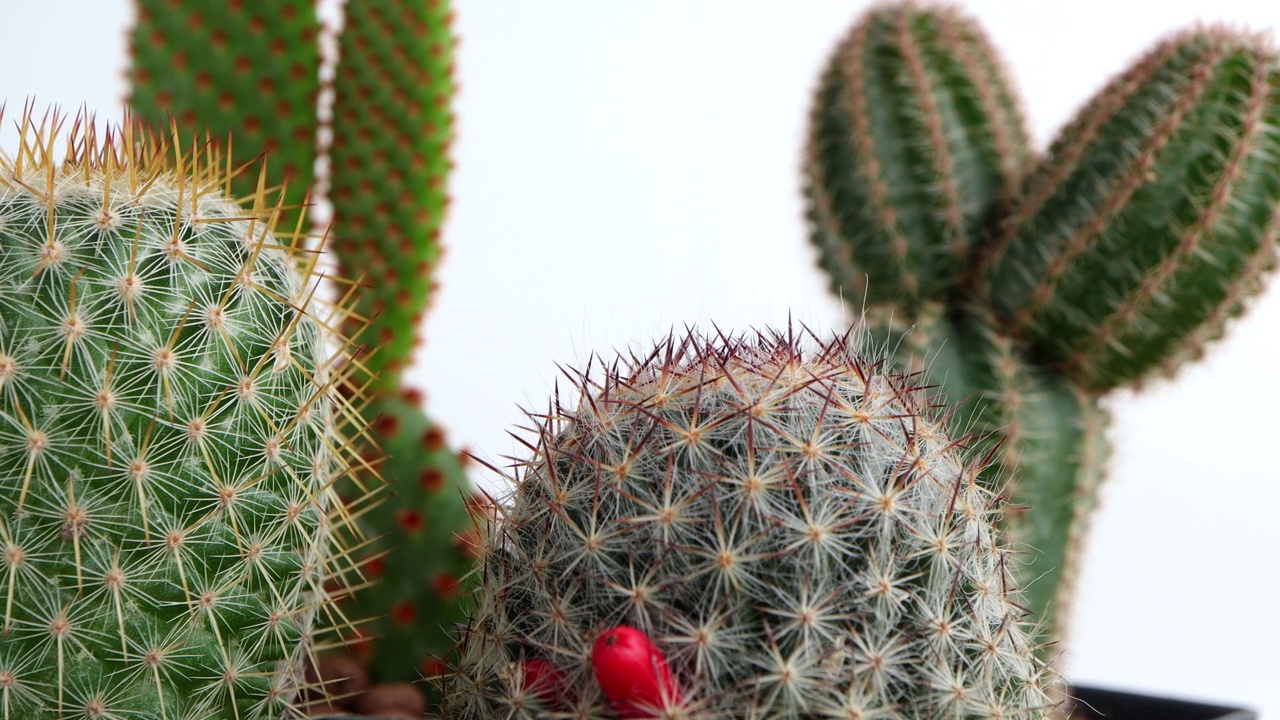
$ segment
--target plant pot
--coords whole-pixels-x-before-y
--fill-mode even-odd
[[[1257,720],[1257,714],[1251,710],[1218,706],[1082,686],[1072,686],[1072,696],[1078,700],[1070,720]]]

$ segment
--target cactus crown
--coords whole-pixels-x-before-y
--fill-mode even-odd
[[[280,209],[261,188],[247,209],[227,198],[231,172],[213,145],[148,134],[130,122],[100,134],[89,117],[77,116],[65,133],[65,119],[53,112],[38,123],[27,111],[16,156],[0,156],[0,658],[0,719],[38,720],[75,717],[204,718],[296,717],[303,665],[326,626],[342,625],[325,584],[349,570],[335,534],[346,523],[329,487],[347,468],[343,412],[334,389],[343,379],[330,370],[337,352],[315,292],[314,254],[299,268],[306,235],[276,236],[272,227]]]
[[[569,379],[582,398],[575,409],[556,401],[537,423],[531,458],[521,464],[487,552],[480,609],[465,634],[457,675],[450,680],[447,717],[532,717],[551,709],[593,717],[608,710],[588,663],[595,638],[614,625],[631,625],[648,634],[668,658],[680,688],[656,714],[662,717],[868,717],[887,711],[902,717],[1038,717],[1045,709],[1045,673],[1023,628],[1007,570],[1009,556],[994,533],[995,497],[974,480],[982,465],[968,460],[910,376],[886,374],[858,353],[851,335],[807,348],[813,338],[790,333],[669,337],[647,354],[595,365]],[[548,662],[563,676],[564,691],[551,698],[526,682],[529,671],[545,677]]]

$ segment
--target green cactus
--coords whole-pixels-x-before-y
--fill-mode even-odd
[[[363,337],[379,350],[364,360],[378,387],[394,393],[420,339],[421,322],[433,292],[432,274],[440,256],[439,234],[447,205],[446,179],[451,164],[448,153],[452,138],[453,54],[452,13],[445,1],[365,0],[356,12],[348,12],[339,43],[340,61],[336,69],[330,157],[334,247],[346,277],[356,280],[364,273],[367,289],[358,296],[356,314],[370,320]]]
[[[1026,550],[1017,563],[1026,605],[1037,610],[1038,621],[1060,642],[1065,631],[1058,619],[1066,619],[1079,564],[1081,547],[1110,451],[1103,435],[1110,421],[1096,398],[1085,394],[1064,378],[1027,362],[1020,346],[995,332],[990,318],[978,309],[950,315],[945,307],[936,304],[922,307],[916,323],[908,326],[884,311],[867,313],[867,326],[874,345],[898,350],[892,358],[902,369],[942,384],[946,401],[957,407],[950,419],[952,428],[963,428],[976,435],[975,448],[989,456],[991,465],[983,474],[988,486],[1006,493],[1010,505],[1002,517],[1002,529],[1013,544]]]
[[[447,685],[446,718],[602,717],[609,709],[590,662],[595,640],[620,624],[640,629],[667,660],[675,685],[647,716],[739,718],[782,717],[1046,717],[1051,676],[1027,636],[994,521],[1001,508],[976,476],[982,468],[949,433],[913,377],[884,372],[881,362],[864,357],[848,336],[823,343],[789,333],[671,337],[639,356],[593,363],[568,379],[581,397],[575,409],[554,402],[548,413],[531,417],[537,428],[485,555],[484,585],[479,609],[463,636],[461,662]]]
[[[56,113],[39,124],[24,116],[17,155],[0,158],[0,545],[0,720],[56,720],[93,717],[261,719],[298,717],[304,662],[340,616],[325,585],[344,575],[348,559],[335,534],[345,522],[330,488],[347,463],[331,340],[324,309],[312,298],[316,276],[297,260],[305,236],[273,234],[279,206],[263,191],[247,209],[225,197],[226,167],[212,148],[159,141],[128,123],[101,136],[86,117],[76,117],[66,138]],[[67,155],[53,155],[65,139]]]
[[[985,260],[980,290],[1007,334],[1025,339],[1038,362],[1056,367],[1086,389],[1098,393],[1138,381],[1155,369],[1171,374],[1184,359],[1199,355],[1206,340],[1221,334],[1224,323],[1243,308],[1242,302],[1259,287],[1258,275],[1272,264],[1280,221],[1280,177],[1274,171],[1280,143],[1280,57],[1258,36],[1218,27],[1188,31],[1165,40],[1101,92],[1062,133],[1027,182],[999,240]]]
[[[838,49],[815,98],[806,180],[815,242],[827,242],[822,262],[847,302],[868,300],[875,337],[917,353],[907,364],[927,374],[959,408],[952,416],[952,429],[970,429],[993,438],[997,471],[987,476],[990,483],[1006,479],[1015,510],[1006,513],[1004,528],[1031,549],[1018,570],[1033,614],[1051,638],[1062,640],[1080,554],[1108,454],[1100,395],[1118,385],[1136,383],[1156,369],[1169,374],[1221,333],[1224,321],[1237,314],[1274,260],[1275,235],[1280,225],[1280,180],[1264,168],[1279,148],[1277,73],[1273,52],[1259,38],[1218,28],[1186,32],[1168,40],[1103,90],[1062,133],[1042,161],[1019,173],[1016,152],[1005,155],[1006,186],[971,184],[986,194],[991,212],[961,260],[930,276],[912,266],[883,263],[885,249],[856,236],[840,240],[829,219],[863,212],[864,223],[875,224],[863,200],[895,183],[897,197],[945,198],[937,189],[955,174],[942,168],[921,172],[908,155],[878,154],[870,172],[857,143],[831,141],[841,128],[876,127],[879,110],[851,101],[880,79],[879,107],[913,104],[927,117],[899,124],[894,147],[936,148],[929,129],[953,121],[944,103],[930,109],[917,102],[918,91],[900,68],[915,35],[900,28],[941,26],[955,11],[905,3],[873,9]],[[1005,97],[1013,93],[994,73],[979,79],[987,88],[974,91],[972,74],[944,81],[973,97]],[[949,232],[945,215],[915,213],[924,229],[911,236],[918,247]],[[953,294],[907,292],[907,273],[918,273],[934,287],[955,287]],[[885,25],[897,17],[897,34],[874,30]],[[833,255],[868,279],[835,266]],[[844,118],[834,122],[831,107],[844,107]],[[999,66],[992,52],[981,66]],[[813,198],[831,198],[823,208]]]
[[[316,13],[312,2],[233,3],[218,13],[203,1],[142,0],[133,34],[132,101],[143,120],[164,126],[174,114],[180,126],[234,132],[237,162],[268,152],[268,186],[288,181],[290,203],[301,203],[311,182],[319,137],[328,136],[327,172],[323,173],[333,211],[331,237],[343,284],[361,286],[350,292],[355,302],[342,330],[362,351],[349,372],[365,394],[395,405],[402,373],[419,343],[421,323],[435,287],[431,276],[440,258],[439,234],[447,203],[446,186],[452,130],[453,58],[452,13],[448,1],[370,0],[347,4],[332,85],[332,119],[323,131],[317,107],[321,70]],[[399,534],[396,515],[415,511],[433,519],[432,548],[417,540],[403,552],[453,557],[452,538],[475,530],[469,516],[453,499],[427,500],[418,489],[422,471],[430,465],[453,485],[462,481],[457,453],[436,452],[389,461],[380,470],[388,498],[379,510],[357,510],[365,536],[381,539],[365,550],[387,555],[379,561],[392,574],[413,563],[386,544]],[[440,607],[434,587],[419,576],[400,578],[387,575],[384,583],[360,583],[353,605],[378,617],[361,627],[361,636],[379,636],[386,653],[407,652],[404,658],[373,656],[378,681],[418,680],[422,656],[443,656],[451,646],[437,631],[427,631],[408,651],[404,630],[392,620],[394,607],[422,607],[421,625],[447,623],[464,613],[469,592],[458,592],[455,607]],[[420,408],[407,424],[431,423]],[[345,495],[361,486],[345,482],[339,488]]]
[[[376,618],[360,631],[368,638],[355,646],[359,655],[368,662],[371,674],[378,678],[432,677],[442,672],[446,658],[440,649],[453,647],[455,626],[464,622],[471,607],[473,580],[469,575],[483,545],[476,524],[470,521],[471,492],[461,457],[447,446],[443,430],[424,416],[417,392],[405,391],[399,396],[380,396],[362,414],[373,419],[369,432],[380,445],[382,464],[374,469],[384,477],[416,479],[414,483],[395,482],[392,496],[363,515],[362,525],[386,533],[372,540],[372,549],[379,555],[363,569],[379,592],[356,592],[360,615]]]
[[[266,186],[287,188],[280,227],[292,229],[305,219],[306,194],[313,184],[317,150],[317,105],[320,88],[319,25],[312,0],[230,1],[225,3],[136,0],[136,21],[130,36],[130,105],[138,118],[164,131],[174,122],[183,136],[208,134],[216,139],[233,138],[227,151],[234,166],[257,161],[265,152]],[[258,176],[243,173],[232,181],[232,191],[241,198],[257,192]]]
[[[946,302],[954,296],[970,255],[983,244],[992,214],[1011,198],[1030,159],[1029,143],[1017,96],[1005,77],[999,60],[979,25],[950,7],[928,8],[911,3],[883,4],[867,14],[842,41],[830,59],[814,100],[805,165],[805,190],[813,242],[834,285],[852,302],[874,305],[891,302],[906,312],[914,312],[925,302]]]

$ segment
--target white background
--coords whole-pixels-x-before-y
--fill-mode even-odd
[[[409,377],[429,393],[430,411],[448,426],[454,441],[499,464],[518,448],[506,433],[523,420],[518,406],[542,410],[560,364],[580,365],[590,352],[644,344],[669,330],[693,323],[735,329],[796,319],[817,328],[841,328],[848,320],[815,268],[802,221],[797,170],[810,94],[825,55],[867,2],[730,0],[458,0],[458,138],[442,289],[426,326],[427,344]],[[1280,719],[1280,371],[1280,279],[1205,361],[1145,393],[1113,396],[1115,459],[1082,579],[1070,649],[1070,674],[1076,681],[1247,704]],[[1261,1],[972,0],[965,5],[987,28],[1021,86],[1035,137],[1042,146],[1087,96],[1164,33],[1199,20],[1223,20],[1262,31],[1280,27],[1280,5]],[[25,99],[118,117],[130,6],[122,0],[2,0],[0,94],[12,116]]]

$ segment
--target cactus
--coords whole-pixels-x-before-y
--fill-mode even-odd
[[[379,387],[395,393],[403,370],[420,341],[422,319],[434,290],[431,276],[440,256],[439,235],[447,203],[446,178],[451,164],[448,153],[452,140],[453,53],[452,14],[445,1],[368,0],[349,12],[339,42],[340,61],[336,69],[330,157],[334,246],[346,277],[356,280],[364,272],[368,287],[358,298],[356,313],[370,320],[365,339],[379,350],[364,361]]]
[[[314,3],[307,0],[275,0],[271,2],[177,3],[166,0],[136,0],[136,21],[130,36],[130,105],[138,118],[166,131],[172,121],[185,136],[195,133],[221,139],[230,137],[229,159],[236,166],[256,161],[266,153],[265,170],[267,187],[286,187],[281,227],[294,227],[305,212],[305,196],[312,185],[317,154],[316,115],[320,84],[319,30]],[[257,190],[258,176],[243,172],[231,182],[235,196],[252,196]]]
[[[234,3],[215,14],[201,1],[142,0],[133,34],[132,102],[142,119],[162,126],[175,119],[180,128],[234,130],[237,162],[268,152],[268,186],[286,182],[293,200],[311,184],[318,144],[328,143],[320,177],[332,205],[332,246],[339,263],[339,281],[356,287],[343,331],[362,351],[353,366],[352,378],[373,401],[364,417],[370,421],[386,406],[407,425],[424,426],[431,423],[423,410],[403,405],[400,378],[420,340],[421,321],[435,289],[431,276],[440,258],[439,234],[447,202],[445,185],[452,134],[453,53],[452,14],[448,1],[364,0],[346,5],[344,27],[336,39],[339,59],[327,89],[333,96],[331,119],[322,124],[316,102],[321,89],[320,30],[312,2]],[[367,488],[386,484],[385,503],[368,511],[353,507],[366,536],[378,539],[363,549],[381,557],[385,582],[361,583],[350,606],[374,618],[361,627],[360,638],[384,637],[373,659],[376,680],[418,680],[424,658],[444,655],[452,645],[437,628],[464,614],[470,592],[458,592],[454,606],[443,606],[435,587],[418,574],[394,577],[427,556],[444,566],[454,566],[456,538],[475,529],[458,496],[465,480],[457,453],[438,451],[422,454],[394,439],[386,450],[400,454],[380,466],[380,473],[365,473]],[[415,513],[432,520],[432,532],[401,552],[388,545],[402,533],[395,518]],[[448,479],[447,493],[425,496],[418,485],[426,469]],[[406,607],[417,607],[423,634],[412,640],[396,617]],[[345,494],[361,492],[359,485],[344,482],[338,489]],[[366,438],[365,455],[386,438]]]
[[[1164,41],[1099,93],[1064,130],[1031,176],[983,265],[980,291],[1000,322],[1002,333],[1025,339],[1037,361],[1056,368],[1089,391],[1099,393],[1141,380],[1154,369],[1171,375],[1184,360],[1200,355],[1206,340],[1221,335],[1225,321],[1243,310],[1243,301],[1259,287],[1258,276],[1272,264],[1280,221],[1280,179],[1273,170],[1280,148],[1280,58],[1262,38],[1221,27],[1186,31]]]
[[[395,494],[362,516],[363,527],[382,529],[385,535],[372,539],[371,549],[379,556],[365,567],[365,575],[377,585],[378,595],[357,591],[360,614],[376,616],[375,625],[388,625],[387,631],[375,632],[362,628],[369,639],[356,645],[360,654],[369,664],[372,676],[379,678],[401,677],[416,670],[423,678],[438,675],[444,664],[442,649],[453,646],[452,628],[465,620],[469,605],[461,600],[470,595],[468,576],[482,545],[474,522],[460,528],[457,518],[469,518],[470,491],[460,456],[447,447],[443,430],[422,414],[420,396],[408,390],[400,395],[375,399],[362,414],[373,418],[370,431],[385,458],[376,471],[384,477],[415,478],[415,483],[397,482],[391,490]]]
[[[959,406],[950,425],[987,435],[996,466],[989,479],[1007,478],[1014,510],[1005,515],[1004,528],[1032,551],[1017,568],[1032,612],[1052,639],[1063,639],[1079,557],[1108,455],[1101,395],[1117,385],[1136,384],[1157,369],[1171,374],[1235,315],[1273,262],[1280,182],[1263,168],[1277,153],[1277,73],[1273,52],[1256,37],[1218,28],[1185,32],[1163,43],[1096,96],[1033,167],[1017,171],[1019,152],[1005,154],[1006,185],[986,185],[990,213],[961,261],[933,274],[881,262],[885,251],[859,236],[840,241],[829,219],[863,213],[863,223],[875,226],[860,197],[884,196],[946,198],[939,190],[956,174],[943,168],[912,174],[907,165],[862,159],[875,145],[833,141],[832,107],[845,107],[844,127],[874,127],[878,114],[869,102],[853,102],[877,78],[913,77],[899,68],[919,36],[902,30],[871,43],[877,29],[896,16],[899,28],[942,26],[955,10],[904,3],[870,11],[838,49],[815,97],[806,179],[815,242],[824,243],[821,262],[848,301],[872,300],[866,311],[878,342],[908,346],[916,355],[905,364],[924,372]],[[898,126],[895,147],[935,148],[929,130],[952,120],[943,103],[918,110],[929,117]],[[972,90],[974,74],[945,81],[976,98],[1004,97],[1012,93],[993,73],[984,77],[985,89]],[[919,97],[914,84],[880,82],[880,106],[899,107]],[[912,239],[917,247],[948,232],[945,214],[916,214],[926,225]],[[953,294],[906,292],[908,273],[919,273],[921,287],[955,287]],[[869,273],[867,281],[832,266],[837,255],[845,266]],[[992,53],[980,66],[999,66]]]
[[[961,274],[973,252],[982,246],[992,214],[1011,198],[1030,159],[1029,142],[1017,97],[983,31],[976,23],[950,7],[930,9],[911,3],[878,6],[854,27],[831,56],[814,100],[805,166],[805,191],[813,241],[834,284],[851,301],[877,305],[890,302],[910,313],[926,302],[947,302],[956,294]]]
[[[648,353],[592,364],[568,380],[580,397],[575,408],[555,400],[547,413],[530,416],[537,427],[486,551],[481,604],[462,638],[460,661],[446,687],[445,718],[534,718],[565,703],[564,716],[602,717],[611,703],[621,717],[638,717],[634,704],[646,701],[645,717],[1044,717],[1049,710],[1046,692],[1053,684],[1020,620],[1019,597],[1008,576],[1009,556],[996,531],[997,498],[977,480],[982,463],[944,429],[940,415],[911,376],[893,374],[861,354],[852,335],[821,342],[791,333],[669,337]],[[629,684],[616,676],[639,662],[606,649],[626,625],[631,652],[643,652],[649,638],[654,665]]]
[[[336,540],[345,520],[329,497],[350,453],[339,428],[347,422],[338,400],[329,314],[314,298],[314,256],[298,263],[305,234],[274,235],[279,204],[261,189],[248,209],[226,198],[226,165],[211,147],[148,135],[130,122],[100,135],[89,117],[77,117],[64,137],[64,119],[52,113],[41,122],[23,117],[17,155],[0,157],[0,544],[0,720],[53,720],[88,717],[260,719],[298,717],[304,663],[334,624],[343,623],[325,584],[343,576],[349,558]]]

